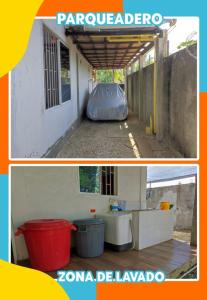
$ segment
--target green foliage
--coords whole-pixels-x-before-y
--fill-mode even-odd
[[[93,193],[99,193],[100,191],[100,168],[98,167],[89,167],[85,166],[87,167],[79,167],[80,188],[81,193],[82,192]]]
[[[112,70],[97,70],[96,73],[96,79],[98,82],[105,83],[112,83],[113,81],[113,74]]]
[[[135,62],[133,66],[133,71],[136,72],[139,70],[139,61],[138,60],[136,61]]]
[[[190,41],[185,41],[181,43],[177,46],[177,49],[181,49],[192,45],[197,43],[197,41],[195,40],[188,40]]]
[[[123,69],[119,69],[121,70],[114,70],[114,82],[117,83],[124,83],[124,74]]]
[[[118,69],[120,70],[97,70],[96,73],[96,80],[101,83],[114,83],[112,82],[119,83],[124,83],[124,73],[122,69]]]

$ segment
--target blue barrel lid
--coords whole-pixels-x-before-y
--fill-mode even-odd
[[[99,225],[104,224],[104,220],[100,218],[85,218],[87,219],[82,219],[74,220],[73,223],[74,224],[78,226],[85,225]]]

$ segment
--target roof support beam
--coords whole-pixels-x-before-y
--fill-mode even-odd
[[[107,57],[110,58],[108,57],[115,58],[113,57],[122,58],[124,57],[130,59],[132,55],[128,54],[124,56],[123,57],[124,53],[122,55],[118,54],[116,57],[114,52],[114,55],[106,54],[102,53],[104,54],[96,54],[95,56],[98,58],[103,58]],[[94,58],[94,53],[93,55],[89,55],[85,54],[86,55],[88,59],[93,58]],[[134,52],[134,54],[132,53],[134,56],[135,54]]]
[[[110,45],[124,44],[128,44],[130,42],[124,41],[114,41],[112,42],[112,41],[107,43]],[[74,44],[90,45],[91,45],[91,42],[87,41],[82,41],[78,40],[80,41],[75,41]],[[94,43],[98,45],[103,45],[104,47],[104,43],[101,41],[94,41]],[[135,42],[137,41],[131,43],[136,44],[137,44],[138,47],[140,44],[140,42]],[[149,42],[152,40],[146,40],[143,42]]]
[[[139,52],[139,56],[142,55],[142,56],[152,48],[153,48],[154,44],[155,43],[151,43],[146,47],[143,46],[139,48],[139,51],[142,47],[143,48],[145,49],[141,52]],[[137,56],[130,64],[133,64],[138,58]],[[132,55],[131,58],[132,59],[135,55]]]
[[[162,30],[157,27],[143,27],[123,28],[119,28],[92,30],[90,29],[85,31],[84,27],[71,26],[71,27],[66,28],[66,34],[70,36],[75,44],[82,54],[91,65],[95,68],[99,67],[100,69],[104,68],[111,69],[123,68],[130,64],[151,49],[155,38],[156,40],[162,36]]]
[[[119,47],[118,49],[121,50],[127,50],[125,49],[132,50],[137,50],[137,46],[134,46],[130,47],[126,48],[128,47]],[[82,49],[84,52],[87,51],[93,51],[93,48],[82,48]],[[109,47],[111,48],[107,48],[107,50],[112,50],[110,51],[117,50],[117,48],[118,47]],[[103,48],[97,48],[96,51],[104,51],[105,49],[105,47]],[[98,42],[94,43],[97,44],[97,43]],[[105,44],[103,45],[105,46]]]
[[[112,36],[129,35],[133,36],[136,35],[153,34],[157,34],[161,33],[161,30],[157,27],[140,27],[127,29],[125,28],[123,29],[109,30],[91,31],[80,31],[78,30],[76,31],[74,26],[72,27],[73,26],[66,28],[65,32],[66,36]]]

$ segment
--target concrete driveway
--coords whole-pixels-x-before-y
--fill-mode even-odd
[[[135,159],[144,158],[178,158],[182,156],[174,150],[168,145],[162,142],[158,142],[154,136],[146,135],[144,126],[140,123],[134,115],[131,113],[126,121],[116,122],[94,122],[87,119],[83,120],[78,128],[73,131],[72,135],[68,136],[66,135],[61,142],[61,146],[59,146],[58,151],[55,155],[58,158],[116,158],[114,159],[127,158]]]

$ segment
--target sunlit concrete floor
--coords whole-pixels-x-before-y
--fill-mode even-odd
[[[176,229],[178,230],[174,230],[173,235],[173,239],[180,241],[182,241],[186,242],[190,244],[191,240],[191,230],[189,229]]]
[[[58,158],[138,158],[179,158],[182,156],[166,143],[157,141],[156,137],[152,135],[146,135],[145,128],[142,123],[139,122],[135,115],[130,114],[127,120],[119,122],[95,122],[85,119],[81,122],[79,127],[69,136],[65,136],[61,144],[59,151],[56,156]]]

